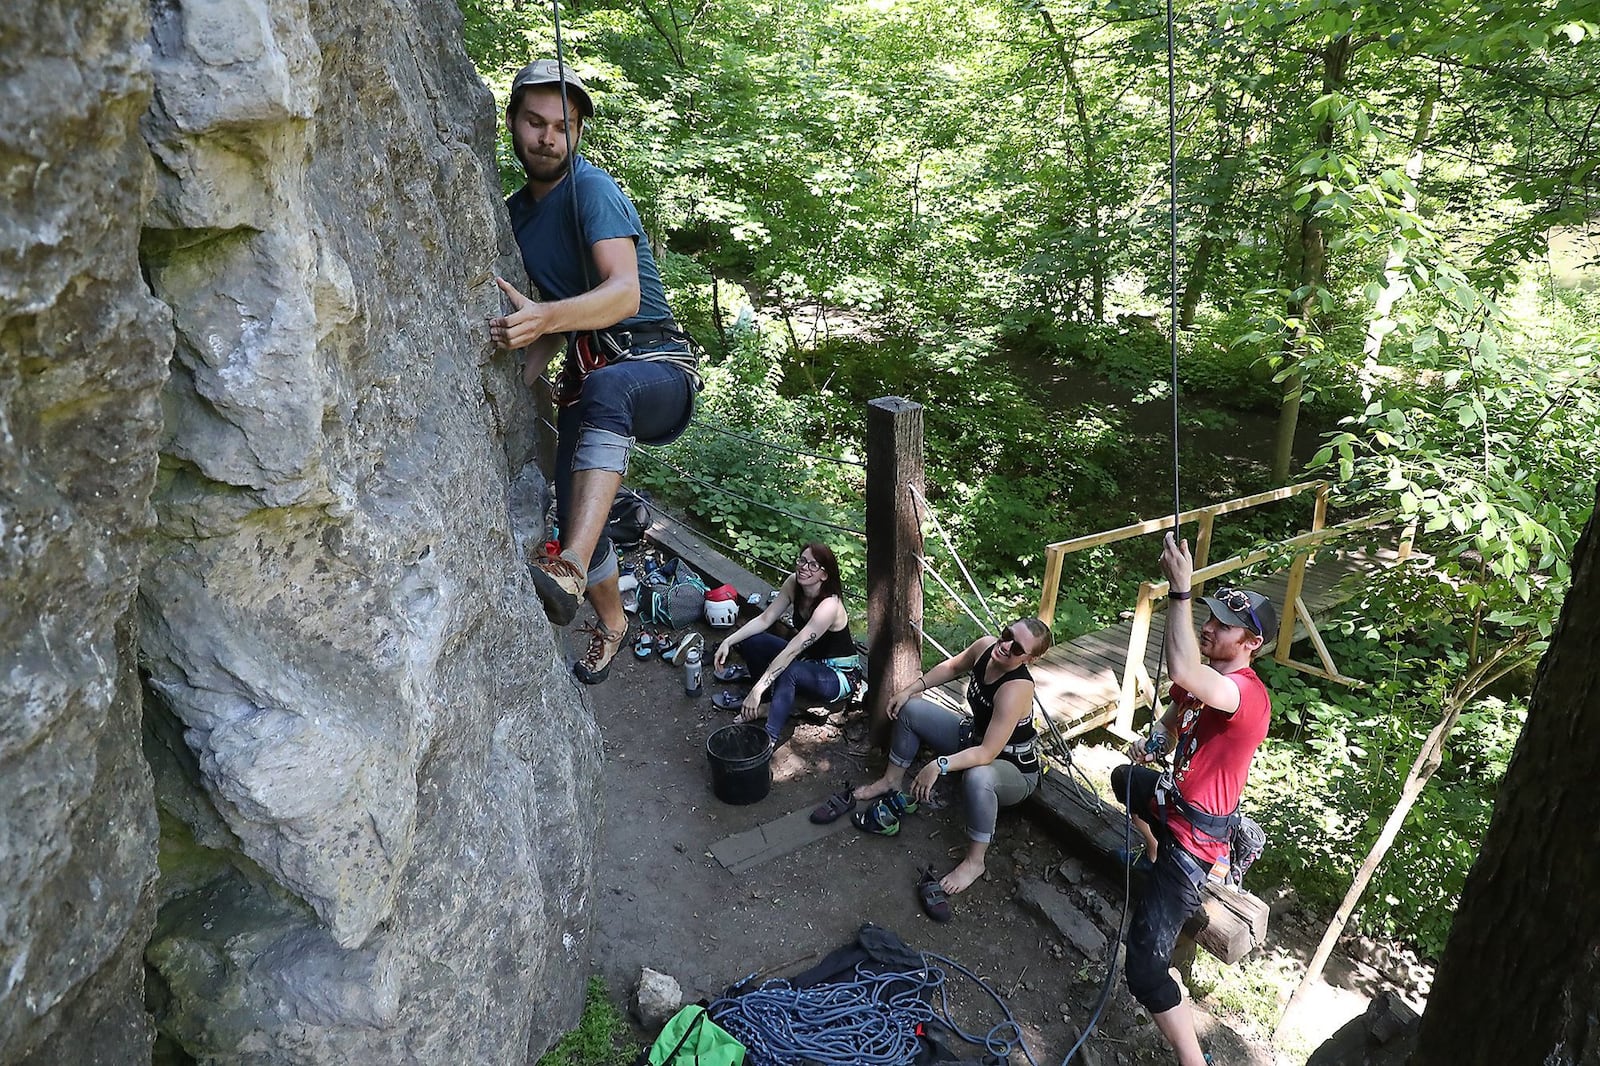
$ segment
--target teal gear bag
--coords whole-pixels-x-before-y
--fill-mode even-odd
[[[689,627],[702,618],[707,588],[706,584],[692,568],[678,559],[673,559],[646,574],[641,590],[639,614],[641,621],[681,629]]]

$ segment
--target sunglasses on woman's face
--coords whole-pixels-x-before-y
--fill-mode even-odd
[[[1027,650],[1022,642],[1023,638],[1018,631],[1020,627],[1013,626],[1002,632],[996,646],[997,650],[1001,650],[1003,654],[1010,655],[1027,654]]]

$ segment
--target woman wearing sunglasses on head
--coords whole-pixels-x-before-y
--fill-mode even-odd
[[[761,699],[770,692],[771,704],[766,714],[766,731],[776,744],[799,694],[828,703],[849,696],[860,662],[843,602],[838,563],[833,551],[819,543],[810,543],[800,552],[794,573],[786,579],[774,599],[759,616],[737,629],[718,645],[714,659],[714,677],[720,681],[733,681],[755,676],[753,687],[741,698],[733,692],[720,692],[713,702],[722,709],[739,708],[738,722],[754,721],[762,716]],[[795,635],[787,641],[768,631],[793,604]],[[744,664],[727,664],[731,651],[737,651]]]
[[[1044,621],[1030,617],[1016,620],[997,636],[983,636],[954,657],[941,662],[891,698],[886,712],[895,723],[888,764],[881,779],[828,802],[847,810],[857,801],[877,801],[852,819],[858,828],[888,836],[898,831],[898,817],[928,800],[940,775],[960,774],[970,844],[964,860],[937,882],[947,895],[965,891],[983,872],[999,809],[1025,800],[1038,785],[1041,771],[1032,716],[1035,684],[1028,666],[1049,650],[1053,636]],[[968,673],[972,675],[965,692],[971,717],[938,706],[920,694]],[[907,770],[923,745],[937,755],[912,781],[908,792],[901,791]]]

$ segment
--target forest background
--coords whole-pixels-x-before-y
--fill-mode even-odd
[[[1600,168],[1600,28],[1579,0],[1381,4],[1344,0],[1178,4],[1174,16],[1177,259],[1168,261],[1168,87],[1164,9],[1146,3],[995,0],[615,0],[563,6],[564,53],[598,100],[582,151],[615,175],[641,209],[679,319],[709,350],[699,426],[670,450],[640,452],[631,479],[757,572],[783,574],[799,544],[822,538],[839,552],[859,612],[864,579],[862,435],[868,400],[898,394],[925,404],[928,501],[998,614],[1032,613],[1047,543],[1172,510],[1168,308],[1178,317],[1179,469],[1184,507],[1213,502],[1313,475],[1334,479],[1340,516],[1390,509],[1416,522],[1431,567],[1394,570],[1322,625],[1341,669],[1364,683],[1349,689],[1264,665],[1276,715],[1245,800],[1272,840],[1252,882],[1288,881],[1307,905],[1331,913],[1376,838],[1431,730],[1451,722],[1436,770],[1365,896],[1356,926],[1438,953],[1524,718],[1532,668],[1565,594],[1572,546],[1592,506],[1600,437],[1600,234],[1593,233]],[[552,7],[527,0],[460,0],[468,49],[501,103],[515,70],[556,50]],[[1054,627],[1067,637],[1112,622],[1154,570],[1153,546],[1144,540],[1069,556]],[[1303,527],[1307,515],[1293,503],[1219,527],[1213,560]],[[928,632],[949,647],[975,635],[962,613],[930,584]],[[509,193],[523,178],[502,134],[500,167]]]

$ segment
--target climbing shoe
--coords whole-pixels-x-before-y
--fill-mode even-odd
[[[586,652],[573,666],[574,673],[581,682],[591,685],[602,683],[608,675],[611,663],[626,640],[628,629],[626,625],[619,631],[613,633],[597,620],[593,623],[580,626],[580,632],[589,634],[590,639]]]
[[[855,812],[851,817],[853,825],[860,830],[878,835],[892,836],[898,833],[902,816],[915,812],[919,805],[906,793],[898,791],[873,802],[867,809]]]
[[[586,587],[586,575],[578,566],[563,557],[540,554],[529,561],[530,573],[537,593],[551,622],[559,627],[569,625],[577,613]]]

